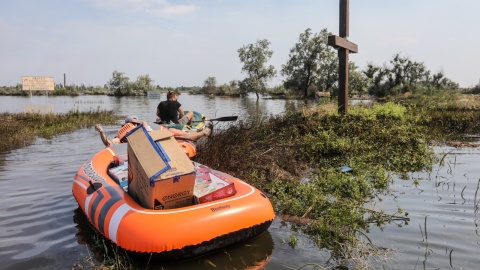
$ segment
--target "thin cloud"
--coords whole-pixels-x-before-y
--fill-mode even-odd
[[[415,45],[420,43],[421,42],[417,39],[412,37],[394,37],[392,38],[387,38],[379,41],[379,45],[380,44],[385,47],[396,46],[410,46]]]
[[[162,12],[164,14],[168,15],[187,14],[195,12],[196,8],[196,6],[192,5],[178,5],[176,6],[169,6],[163,9]]]
[[[153,15],[178,15],[189,14],[195,12],[197,8],[194,4],[186,5],[174,5],[170,4],[167,0],[92,0],[94,6],[102,9],[111,10],[121,10],[125,12],[130,12],[145,13]]]

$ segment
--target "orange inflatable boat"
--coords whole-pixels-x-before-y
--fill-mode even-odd
[[[84,163],[75,175],[72,188],[73,195],[91,224],[102,234],[118,246],[134,254],[162,261],[173,261],[201,255],[238,243],[254,238],[268,229],[274,218],[274,211],[268,198],[261,191],[241,180],[197,163],[195,164],[196,178],[202,177],[207,173],[221,177],[233,183],[234,190],[228,196],[214,200],[210,199],[203,203],[199,201],[195,204],[179,208],[160,210],[146,209],[136,202],[121,185],[122,181],[114,178],[109,171],[114,165],[114,160],[118,160],[120,153],[124,155],[126,144],[109,147],[94,155],[92,159]]]
[[[196,150],[196,146],[193,141],[182,139],[177,139],[177,141],[180,146],[187,156],[191,159],[193,159],[196,155],[197,151]]]

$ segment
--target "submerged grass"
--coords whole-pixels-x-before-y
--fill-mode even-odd
[[[390,214],[369,210],[364,206],[379,194],[387,192],[392,179],[391,174],[397,174],[406,179],[410,171],[429,171],[435,159],[432,143],[461,138],[465,133],[476,134],[480,133],[480,124],[473,120],[480,118],[480,98],[474,103],[460,95],[432,97],[403,97],[384,103],[366,107],[351,107],[348,115],[338,115],[334,104],[320,105],[316,108],[269,118],[259,123],[241,122],[222,132],[213,134],[210,140],[199,147],[197,161],[234,175],[255,185],[268,194],[278,215],[296,221],[320,248],[327,248],[332,251],[332,260],[338,265],[363,268],[367,257],[372,255],[371,245],[362,245],[358,239],[368,231],[369,224],[373,223],[380,226],[393,220],[403,219],[408,220],[407,213],[399,209],[397,213]],[[345,164],[354,169],[351,173],[344,173],[339,168]],[[384,249],[377,249],[383,255]],[[368,247],[367,251],[360,247]]]
[[[9,113],[0,113],[0,118],[4,124],[0,130],[0,134],[2,138],[0,141],[0,153],[29,145],[38,137],[49,139],[58,134],[74,131],[78,129],[92,126],[97,123],[113,124],[118,120],[118,116],[114,115],[112,111],[94,110],[83,112],[75,110],[64,114],[55,114],[51,113],[47,114],[35,113],[19,113],[15,114]]]

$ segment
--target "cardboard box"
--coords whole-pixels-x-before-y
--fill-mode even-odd
[[[128,162],[124,162],[122,165],[114,167],[108,170],[109,171],[109,175],[126,191],[128,191]]]
[[[127,134],[128,148],[127,146],[128,160],[128,180],[129,184],[128,193],[141,205],[146,208],[160,210],[188,206],[193,204],[193,191],[195,179],[195,174],[194,167],[191,161],[183,151],[174,138],[171,133],[166,130],[156,130],[148,132],[142,125]]]
[[[228,175],[212,169],[206,166],[196,163],[195,166],[196,175],[194,191],[194,200],[196,204],[208,202],[224,198],[229,197],[235,194],[235,190],[234,183],[226,178],[230,175]]]
[[[117,166],[123,165],[124,163],[128,161],[128,154],[120,154],[122,155],[118,155],[114,156],[114,164]]]

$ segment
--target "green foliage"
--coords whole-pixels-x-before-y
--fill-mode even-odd
[[[21,113],[17,114],[5,113],[1,113],[0,116],[6,124],[0,131],[0,134],[3,139],[0,142],[0,152],[11,150],[28,145],[34,141],[37,137],[50,138],[58,134],[72,131],[81,128],[92,126],[97,123],[115,123],[118,117],[114,115],[112,111],[102,111],[98,109],[97,110],[85,112],[71,111],[65,114],[59,114]]]
[[[14,87],[0,87],[0,95],[25,96],[31,95],[36,96],[48,95],[59,96],[77,96],[82,94],[87,95],[108,95],[112,93],[105,87],[99,86],[86,86],[83,84],[79,86],[75,85],[75,84],[64,86],[60,84],[55,85],[54,91],[26,91],[22,90],[22,86],[23,85],[19,84]]]
[[[217,85],[216,87],[217,82],[216,77],[210,76],[212,77],[208,77],[204,82],[202,89],[202,93],[207,94],[212,94],[216,92],[217,92]]]
[[[216,137],[199,148],[198,162],[209,164],[219,164],[228,171],[232,171],[241,178],[249,179],[257,185],[265,188],[269,188],[269,178],[295,183],[307,173],[326,168],[336,168],[346,164],[363,171],[375,181],[382,178],[382,174],[378,175],[374,172],[389,171],[404,174],[411,171],[429,170],[433,159],[433,152],[427,143],[431,139],[428,128],[420,124],[423,121],[399,104],[388,103],[368,108],[356,109],[344,116],[333,113],[310,112],[306,114],[301,112],[289,113],[281,117],[273,117],[258,125],[251,126],[247,123],[241,123],[237,126],[230,127],[222,136]],[[208,149],[209,156],[201,156],[202,148]],[[228,165],[224,160],[229,160]]]
[[[388,102],[384,104],[377,104],[373,106],[373,113],[377,116],[389,117],[402,120],[405,119],[406,108],[403,106],[392,102]]]
[[[114,71],[112,74],[112,78],[108,81],[107,85],[108,89],[112,92],[114,96],[146,96],[147,92],[153,89],[153,83],[154,81],[150,78],[148,74],[139,76],[136,81],[130,82],[129,78],[125,76],[124,72]]]
[[[295,235],[291,234],[289,236],[289,241],[288,243],[290,247],[295,248],[298,242],[297,237],[296,239]]]
[[[268,89],[267,82],[276,76],[276,71],[273,65],[267,65],[274,52],[269,49],[270,43],[267,39],[259,40],[255,43],[246,45],[237,50],[240,61],[243,65],[242,70],[248,76],[240,82],[233,80],[228,83],[218,86],[215,77],[210,77],[205,80],[204,85],[201,89],[195,87],[187,89],[191,94],[225,95],[232,96],[245,96],[253,91],[259,99],[259,94],[270,94],[288,97],[293,96],[312,97],[317,92],[328,92],[333,96],[338,96],[338,59],[335,49],[327,44],[328,36],[332,34],[325,28],[318,33],[312,33],[312,29],[308,28],[300,34],[298,41],[290,50],[287,62],[283,64],[280,72],[285,78],[283,85],[284,89]],[[460,89],[458,84],[445,77],[443,71],[433,73],[421,62],[414,61],[397,53],[393,56],[388,65],[378,66],[371,63],[363,70],[359,70],[353,61],[349,61],[349,96],[359,96],[370,95],[376,97],[388,97],[407,93],[433,95],[438,93],[459,92],[474,94],[480,93],[480,84],[472,88]],[[57,85],[52,95],[67,95],[74,96],[82,94],[97,95],[136,96],[144,96],[147,92],[155,89],[165,91],[178,89],[174,87],[162,87],[153,85],[153,80],[148,75],[142,75],[132,82],[121,72],[115,70],[112,74],[112,78],[103,86],[67,85]],[[8,86],[0,87],[0,95],[9,95],[28,96],[30,92],[21,90],[21,83],[13,87]],[[45,91],[34,91],[32,95],[47,95]],[[214,82],[209,81],[213,78]]]
[[[290,49],[289,58],[286,64],[282,65],[281,75],[286,76],[284,87],[291,89],[295,92],[303,93],[303,96],[306,97],[318,90],[323,91],[329,91],[331,87],[338,79],[338,61],[335,55],[333,48],[327,45],[328,36],[332,34],[325,29],[318,33],[312,35],[311,29],[309,27],[305,32],[300,34],[298,43],[296,43],[294,47]]]
[[[22,85],[20,84],[15,85],[17,86],[6,86],[0,87],[0,95],[4,95],[19,96],[25,96],[29,95],[29,91],[23,91],[22,89]]]
[[[410,60],[409,58],[400,56],[400,54],[396,54],[390,62],[391,66],[389,67],[385,65],[381,67],[369,64],[364,72],[370,81],[369,94],[379,97],[383,97],[391,95],[396,95],[409,92],[414,93],[418,93],[431,94],[443,91],[456,91],[459,89],[458,85],[447,78],[445,78],[443,72],[432,74],[423,63]]]
[[[432,152],[427,143],[428,134],[426,134],[424,128],[417,125],[417,119],[406,115],[404,107],[390,103],[383,105],[378,105],[371,108],[356,109],[346,116],[334,115],[326,115],[319,120],[322,124],[313,132],[309,132],[300,139],[300,150],[307,161],[316,163],[320,165],[329,167],[341,164],[364,163],[380,165],[389,170],[402,174],[411,171],[419,171],[428,169],[433,157]],[[408,159],[403,156],[408,154]]]
[[[133,82],[133,88],[136,93],[140,93],[145,96],[147,95],[147,92],[153,89],[153,85],[154,81],[152,80],[148,74],[146,75],[142,75],[138,76],[136,81]]]
[[[464,92],[466,94],[480,94],[480,83],[475,86],[469,89],[465,89]]]
[[[247,78],[244,79],[240,85],[245,93],[251,92],[255,92],[258,100],[259,96],[259,93],[265,92],[267,81],[275,76],[276,71],[273,65],[265,66],[269,59],[272,57],[273,53],[269,48],[270,42],[266,39],[259,40],[254,44],[249,44],[238,49],[239,59],[243,64],[242,71],[247,73]]]
[[[73,92],[73,91],[71,92],[67,90],[69,89],[63,88],[57,88],[53,91],[53,95],[60,96],[75,96],[79,95],[78,92]]]
[[[433,137],[437,140],[465,140],[465,135],[473,134],[474,135],[479,134],[480,130],[480,123],[478,120],[480,116],[480,96],[474,95],[466,95],[455,93],[445,93],[433,95],[419,95],[421,94],[399,96],[392,100],[406,107],[409,114],[413,115],[417,120],[417,125],[421,127],[429,130],[429,136]]]
[[[370,86],[370,80],[365,76],[363,72],[358,70],[358,66],[356,66],[354,62],[349,62],[349,96],[363,96],[368,94],[368,90]],[[334,96],[338,95],[338,87],[333,87],[333,89],[332,93]]]
[[[287,98],[291,96],[294,96],[295,92],[294,94],[290,89],[285,88],[284,85],[278,85],[271,88],[268,88],[266,93],[270,96],[275,97],[280,97]]]
[[[240,83],[234,79],[227,84],[226,83],[221,85],[217,89],[217,93],[214,94],[217,95],[224,96],[228,96],[232,97],[235,96],[237,97],[242,95],[240,91],[239,85]]]
[[[337,168],[322,169],[310,179],[299,184],[294,182],[287,182],[276,179],[272,181],[269,190],[271,199],[278,211],[283,214],[301,217],[304,221],[303,230],[312,237],[319,247],[329,249],[338,254],[349,256],[344,249],[348,247],[356,246],[357,242],[356,235],[358,231],[368,230],[369,218],[373,213],[364,207],[365,202],[373,197],[377,191],[385,189],[392,180],[387,175],[386,170],[378,166],[365,171],[355,170],[351,173],[343,173]]]
[[[124,75],[124,73],[115,70],[112,74],[112,78],[109,80],[107,84],[109,89],[112,91],[115,96],[121,96],[129,94],[130,88],[129,82],[129,78]]]
[[[301,94],[304,98],[313,96],[315,92],[328,92],[333,96],[338,96],[338,58],[335,49],[328,45],[328,36],[332,34],[326,29],[322,29],[320,33],[313,34],[309,27],[305,32],[300,34],[298,43],[291,48],[288,61],[282,67],[281,74],[286,77],[284,83],[284,87],[296,94]],[[350,61],[349,64],[349,95],[364,95],[368,93],[369,84],[369,80],[363,73],[359,71],[355,63]]]
[[[354,115],[361,115],[365,117],[370,118],[376,119],[379,117],[389,117],[395,119],[402,120],[406,120],[406,114],[407,108],[397,103],[391,102],[387,102],[382,104],[376,104],[369,108],[362,106],[355,106],[351,108],[349,114]]]
[[[240,91],[240,86],[239,88],[240,83],[239,81],[233,80],[228,83],[229,84],[225,83],[219,86],[217,86],[217,82],[216,77],[211,76],[207,78],[204,82],[203,86],[199,92],[193,94],[204,94],[217,96],[221,96],[238,97],[243,95]]]
[[[430,171],[435,158],[430,142],[444,139],[458,137],[467,132],[474,134],[480,133],[480,122],[474,120],[480,118],[480,97],[447,94],[430,96],[404,95],[396,99],[390,98],[388,102],[371,106],[353,106],[346,115],[340,115],[327,104],[309,110],[288,112],[284,115],[268,118],[259,123],[240,122],[219,133],[215,133],[203,144],[198,147],[196,161],[232,174],[253,184],[268,194],[277,213],[285,218],[293,216],[296,223],[321,247],[327,248],[333,252],[335,258],[350,259],[354,256],[368,256],[359,249],[358,234],[368,230],[369,224],[374,223],[380,227],[393,220],[409,220],[401,209],[392,215],[364,208],[380,193],[387,193],[394,173],[406,179],[411,171]],[[354,169],[352,173],[342,173],[339,168],[345,164]],[[296,238],[292,236],[286,241],[293,247],[296,243]]]

